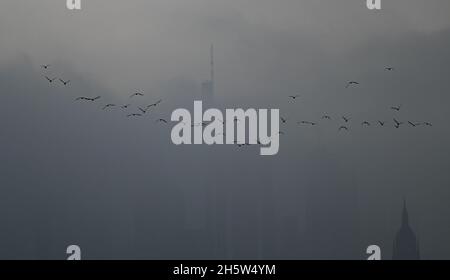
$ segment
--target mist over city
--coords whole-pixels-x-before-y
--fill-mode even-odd
[[[0,259],[65,259],[67,246],[74,244],[81,246],[85,259],[367,259],[366,247],[378,244],[385,258],[450,259],[449,189],[450,179],[449,75],[450,71],[450,1],[385,0],[381,11],[368,10],[365,1],[285,0],[135,0],[127,1],[109,0],[83,1],[82,10],[73,13],[57,0],[8,0],[0,2],[0,156]],[[202,100],[205,109],[248,108],[280,109],[279,150],[275,156],[263,157],[257,138],[226,145],[175,145],[171,138],[171,113],[178,108],[193,110],[195,100]],[[408,256],[402,248],[407,245],[414,248]]]

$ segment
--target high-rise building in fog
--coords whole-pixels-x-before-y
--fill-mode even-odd
[[[214,71],[214,50],[213,45],[211,45],[210,52],[210,76],[209,80],[203,82],[202,85],[202,97],[203,103],[210,104],[213,102],[215,88]]]
[[[409,221],[409,215],[407,210],[406,201],[404,201],[402,216],[402,223],[400,228],[396,235],[393,246],[393,260],[419,260],[420,256],[419,243],[413,231],[410,226]]]

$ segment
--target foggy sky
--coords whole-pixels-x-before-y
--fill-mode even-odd
[[[319,0],[298,1],[240,0],[83,1],[83,11],[67,11],[63,1],[49,0],[35,1],[9,0],[0,2],[0,122],[1,126],[0,199],[0,258],[65,258],[65,246],[78,242],[86,258],[362,258],[367,245],[380,244],[385,256],[390,256],[394,234],[400,225],[402,201],[407,198],[412,226],[420,239],[422,258],[450,258],[449,198],[450,132],[446,123],[449,118],[450,28],[449,1],[383,0],[383,11],[367,11],[364,1],[350,0],[335,1]],[[173,109],[181,107],[192,109],[194,99],[199,96],[200,83],[208,77],[209,47],[212,42],[216,46],[216,102],[219,107],[278,108],[289,123],[280,128],[287,133],[281,140],[279,155],[267,158],[259,156],[258,148],[173,146],[170,140],[170,127],[153,122],[158,117],[169,118]],[[139,89],[147,94],[143,101],[132,100],[133,106],[149,104],[162,97],[165,101],[154,113],[141,119],[128,120],[121,111],[103,112],[101,108],[105,103],[129,104],[129,95]],[[218,234],[210,231],[208,215],[218,209],[219,227],[227,230],[222,251],[213,256],[209,251],[210,244],[192,242],[190,234]],[[359,122],[383,120],[391,122],[393,117],[406,121],[430,121],[434,128],[362,128]],[[335,118],[314,128],[299,128],[295,123],[301,120],[319,121],[325,112]],[[72,80],[68,87],[47,84],[44,74]],[[350,134],[337,132],[343,114],[352,118]],[[103,96],[99,103],[75,103],[76,96]],[[360,80],[361,86],[345,89],[348,80]],[[290,103],[287,95],[302,94],[300,102]],[[217,203],[208,199],[213,190],[219,193]],[[402,112],[395,114],[389,107],[402,104]],[[40,68],[40,64],[52,64],[48,73]],[[385,72],[387,66],[395,67],[395,72]],[[299,249],[293,252],[285,242]]]

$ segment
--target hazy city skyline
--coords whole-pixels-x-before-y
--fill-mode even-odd
[[[425,259],[450,258],[448,190],[450,158],[448,118],[450,56],[448,52],[450,45],[450,1],[386,0],[381,11],[369,11],[363,1],[176,0],[84,1],[82,11],[68,11],[61,1],[49,0],[36,1],[8,0],[0,2],[0,75],[2,143],[0,169],[0,258],[64,258],[66,246],[76,243],[82,247],[84,258],[339,258],[364,258],[367,245],[378,244],[387,258],[392,257],[393,241],[401,224],[403,200],[408,200],[409,225],[420,238],[420,258]],[[193,100],[201,98],[203,81],[210,79],[210,44],[215,44],[214,103],[218,108],[278,108],[286,123],[281,123],[280,150],[275,158],[260,158],[257,147],[175,146],[170,139],[171,126],[156,122],[159,118],[168,119],[175,108],[191,108]],[[138,113],[137,107],[154,103],[163,100],[142,118],[128,118],[122,109],[101,110],[107,104],[130,105],[129,114]],[[394,118],[404,122],[431,122],[432,128],[394,127]],[[343,115],[351,119],[348,133],[338,131]],[[102,97],[98,102],[74,102],[79,96]],[[299,121],[318,122],[316,126],[298,126]],[[45,75],[68,81],[49,83]],[[129,98],[134,92],[144,92],[142,98]],[[359,81],[359,86],[346,87],[348,81]],[[380,120],[388,122],[386,128],[375,125]],[[360,126],[366,120],[373,124],[370,128]],[[321,119],[325,114],[333,118],[329,122]],[[294,103],[289,97],[299,94]],[[400,112],[391,109],[401,105]]]

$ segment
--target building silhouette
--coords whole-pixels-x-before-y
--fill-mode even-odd
[[[401,226],[396,235],[393,246],[393,260],[419,260],[420,258],[419,242],[418,241],[415,234],[411,228],[409,222],[409,216],[406,204],[404,200],[402,216],[402,221]]]
[[[206,81],[204,81],[201,85],[201,97],[203,101],[203,103],[208,103],[206,104],[212,105],[214,96],[215,87],[214,66],[214,50],[213,45],[211,45],[210,52],[210,79]]]

